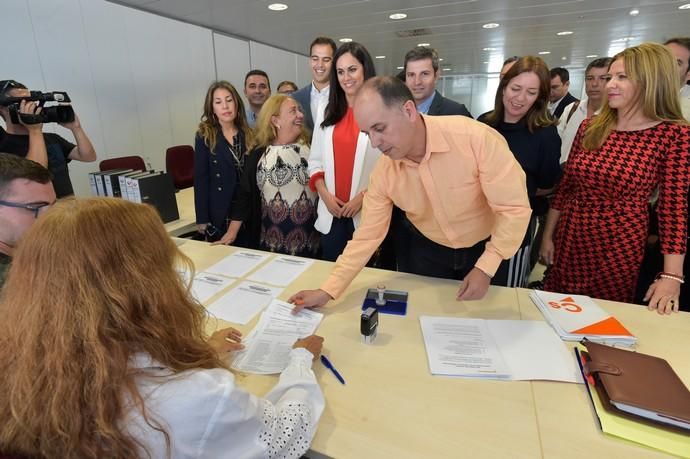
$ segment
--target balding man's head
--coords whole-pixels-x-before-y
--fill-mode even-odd
[[[372,91],[378,95],[387,108],[398,107],[402,105],[409,100],[414,103],[414,98],[408,87],[400,80],[394,77],[386,76],[381,76],[368,79],[363,85],[361,91]]]
[[[411,146],[415,143],[411,140],[419,128],[418,122],[423,127],[412,94],[405,84],[397,78],[383,76],[369,79],[363,85],[354,103],[354,115],[361,130],[369,135],[372,146],[380,149],[382,153],[394,159],[402,159],[409,156]]]

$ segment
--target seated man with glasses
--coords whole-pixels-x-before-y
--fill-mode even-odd
[[[51,181],[52,175],[47,169],[37,163],[15,155],[0,152],[0,288],[4,283],[6,274],[9,268],[13,251],[22,236],[33,223],[39,215],[55,203],[56,197]]]

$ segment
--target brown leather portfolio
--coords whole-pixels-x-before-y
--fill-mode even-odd
[[[584,364],[587,374],[594,375],[605,391],[611,405],[624,412],[660,423],[690,430],[690,392],[666,360],[649,355],[608,346],[587,341],[583,344],[587,347],[589,361]]]

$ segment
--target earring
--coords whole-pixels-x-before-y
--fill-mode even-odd
[[[276,127],[279,131],[281,128],[281,126],[280,125],[276,125]]]

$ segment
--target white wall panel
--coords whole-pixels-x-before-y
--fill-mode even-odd
[[[165,49],[165,30],[164,23],[166,19],[148,14],[137,10],[127,9],[124,13],[124,33],[133,75],[134,90],[137,106],[136,115],[141,126],[142,136],[142,150],[138,152],[127,152],[140,155],[156,169],[164,168],[163,149],[165,145],[173,145],[169,102],[167,96],[168,91],[166,81],[170,76],[166,64]]]
[[[72,99],[83,128],[88,134],[97,151],[103,151],[103,134],[99,120],[99,111],[96,102],[94,83],[82,21],[80,5],[78,0],[30,0],[29,6],[33,27],[33,33],[43,74],[46,90],[66,90]],[[73,160],[69,166],[75,193],[84,194],[90,192],[86,177],[87,172],[97,169],[97,163],[84,163]],[[74,143],[71,132],[53,123],[45,127],[45,131],[54,131]]]
[[[140,154],[143,150],[141,127],[137,112],[137,100],[134,88],[134,76],[124,33],[125,21],[125,10],[120,6],[105,2],[96,2],[89,0],[81,0],[84,28],[95,87],[95,103],[98,107],[104,142],[103,148],[98,148],[99,160],[132,154]]]
[[[33,34],[34,32],[27,0],[3,0],[1,4],[4,21],[0,31],[0,79],[14,79],[36,89],[45,89],[40,62]]]
[[[203,28],[169,20],[164,22],[165,50],[166,61],[165,84],[167,90],[172,132],[172,143],[166,146],[185,144],[193,145],[198,123],[203,110],[203,102],[209,82],[215,79],[214,57],[211,31]]]
[[[217,80],[226,80],[233,84],[241,95],[243,95],[243,90],[244,78],[246,74],[250,69],[249,42],[220,34],[214,32],[213,36],[214,42],[214,50]]]
[[[177,144],[192,144],[207,86],[215,77],[214,55],[210,30],[99,0],[3,0],[3,12],[13,19],[0,32],[0,66],[11,71],[5,78],[14,78],[25,83],[34,89],[68,91],[84,127],[100,156],[96,163],[80,163],[75,161],[70,164],[71,177],[77,194],[90,194],[86,172],[98,168],[98,161],[111,157],[135,154],[141,155],[157,169],[165,167],[165,148]],[[57,132],[72,141],[71,133],[55,125],[47,125],[44,130]]]
[[[68,91],[80,119],[98,154],[97,163],[70,163],[70,172],[77,195],[90,194],[86,172],[97,169],[99,160],[126,155],[141,155],[156,169],[165,169],[165,148],[178,144],[192,144],[202,109],[204,95],[210,82],[218,78],[230,80],[242,94],[244,75],[252,68],[261,68],[269,74],[274,88],[281,80],[293,80],[301,87],[311,81],[308,57],[217,33],[206,29],[101,0],[2,0],[3,17],[11,18],[0,30],[0,79],[13,78],[25,83],[32,89]],[[43,127],[47,131],[57,132],[69,140],[74,140],[70,132],[52,123]]]
[[[250,59],[252,69],[259,69],[263,70],[269,75],[272,91],[275,92],[278,84],[283,80],[297,81],[296,57],[295,53],[290,52],[271,47],[254,41],[250,41]]]
[[[295,81],[300,88],[307,85],[311,83],[312,79],[310,61],[309,57],[304,56],[300,55],[295,55],[296,67],[296,72],[297,76]]]

